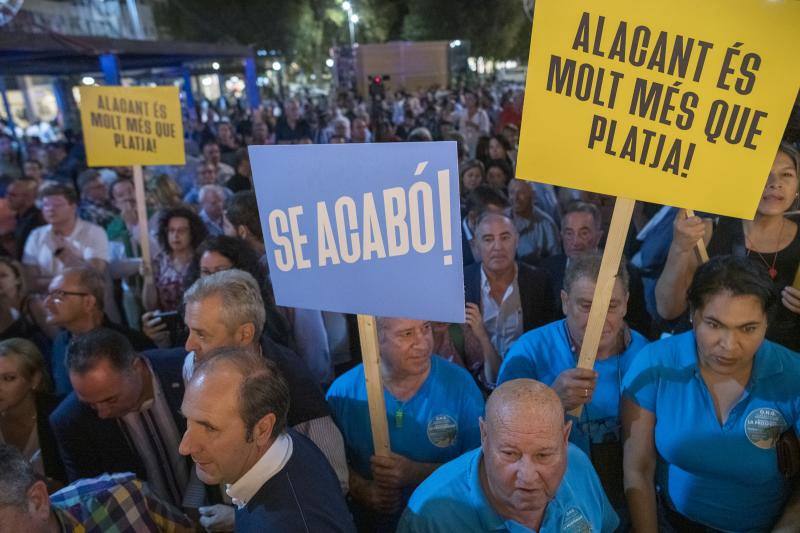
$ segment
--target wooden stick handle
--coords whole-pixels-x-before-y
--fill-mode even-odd
[[[375,455],[382,456],[388,456],[390,449],[387,416],[380,373],[380,354],[376,321],[375,316],[365,315],[357,315],[365,376],[369,411]]]
[[[133,169],[135,192],[141,252],[141,257],[144,264],[149,269],[151,265],[150,247],[148,222],[146,206],[145,189],[143,174],[143,170],[141,165],[134,165]]]
[[[618,197],[615,204],[608,236],[595,289],[592,303],[578,361],[577,367],[591,369],[594,365],[617,275],[635,204],[635,200]],[[582,411],[582,405],[569,413],[578,418]]]
[[[709,261],[709,257],[704,240],[701,238],[696,244],[696,252],[701,263],[705,263]],[[686,209],[685,212],[687,218],[696,216],[695,215],[694,211],[690,209]]]

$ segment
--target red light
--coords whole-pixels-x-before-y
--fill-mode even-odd
[[[374,83],[379,84],[380,84],[382,80],[380,76],[376,76],[374,79]]]

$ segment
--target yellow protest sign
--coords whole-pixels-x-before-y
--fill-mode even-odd
[[[793,48],[800,22],[800,2],[793,0],[670,0],[536,0],[517,172],[520,178],[622,197],[752,219],[800,84],[800,77]]]
[[[151,87],[90,86],[80,88],[81,101],[80,106],[82,127],[86,147],[88,166],[93,167],[99,166],[185,164],[185,158],[181,111],[177,86]]]

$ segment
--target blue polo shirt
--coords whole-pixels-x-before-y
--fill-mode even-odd
[[[465,369],[432,355],[430,373],[416,394],[405,402],[398,401],[384,387],[391,451],[418,462],[445,463],[467,451],[480,446],[479,417],[483,415],[484,399],[472,377]],[[362,478],[371,479],[370,459],[374,453],[363,365],[358,365],[335,380],[326,395],[335,421],[343,435],[350,465]]]
[[[620,424],[619,417],[622,379],[637,353],[648,343],[647,339],[636,331],[626,328],[626,347],[623,353],[596,361],[594,368],[599,375],[592,401],[584,406],[580,419],[572,417],[573,425],[569,440],[586,453],[590,454],[590,443],[616,442],[620,440]],[[530,331],[521,336],[509,350],[501,366],[498,377],[498,384],[518,378],[530,378],[551,386],[562,372],[575,367],[579,355],[571,340],[565,318]]]
[[[398,533],[447,533],[455,531],[462,533],[501,532],[518,533],[534,531],[514,521],[502,518],[490,505],[480,483],[479,468],[482,456],[482,449],[476,449],[439,468],[417,488],[409,502],[398,527]],[[619,520],[604,492],[597,476],[587,456],[571,443],[568,448],[567,469],[553,500],[548,503],[539,533],[581,533],[586,531],[611,532],[618,526]]]
[[[656,415],[655,444],[659,456],[658,481],[670,504],[680,513],[692,520],[716,529],[727,531],[768,531],[780,516],[790,493],[790,487],[778,471],[775,444],[780,434],[790,427],[800,432],[800,355],[769,341],[764,341],[756,353],[750,380],[741,399],[732,409],[726,422],[721,426],[716,416],[712,398],[699,370],[694,332],[690,331],[649,345],[640,352],[624,378],[623,394],[641,407]]]

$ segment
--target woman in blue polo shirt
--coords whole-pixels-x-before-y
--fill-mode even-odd
[[[775,445],[784,432],[800,430],[800,355],[765,339],[768,309],[778,301],[770,277],[745,258],[719,255],[698,269],[687,294],[694,330],[649,345],[640,352],[624,378],[622,417],[625,438],[624,461],[625,488],[634,528],[637,532],[676,531],[766,531],[800,523],[800,501],[779,467]],[[664,524],[657,523],[657,492],[661,503]]]

